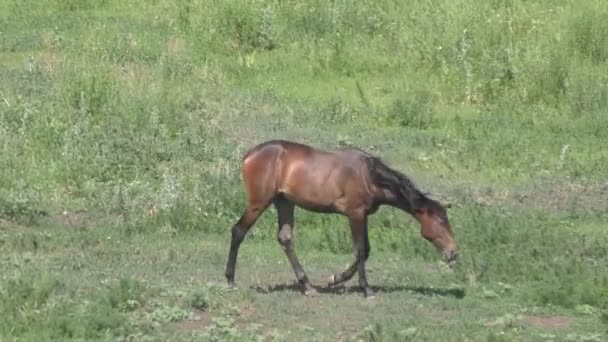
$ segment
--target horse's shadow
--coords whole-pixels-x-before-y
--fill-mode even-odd
[[[370,286],[371,289],[378,294],[397,292],[407,292],[419,294],[431,297],[439,296],[444,297],[451,297],[461,299],[465,297],[465,290],[456,288],[437,288],[421,286],[401,285],[395,286]],[[264,294],[289,291],[302,293],[302,286],[297,283],[292,283],[290,284],[280,284],[266,287],[258,286],[252,287],[256,292]],[[358,286],[347,286],[327,287],[312,285],[319,294],[341,294],[362,292]]]

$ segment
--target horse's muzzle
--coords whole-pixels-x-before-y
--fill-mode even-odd
[[[455,262],[457,260],[458,256],[457,252],[452,250],[453,251],[446,252],[446,255],[447,261],[449,264]]]

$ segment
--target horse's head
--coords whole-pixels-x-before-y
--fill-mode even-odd
[[[449,264],[457,259],[457,247],[448,218],[446,208],[450,208],[450,205],[445,206],[433,201],[427,206],[416,209],[414,215],[421,225],[421,235],[427,240],[433,244],[437,249],[443,253]]]

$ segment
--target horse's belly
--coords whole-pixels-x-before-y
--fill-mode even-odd
[[[326,213],[335,212],[335,208],[333,199],[329,198],[325,198],[322,196],[315,196],[314,192],[310,193],[309,195],[298,192],[284,191],[286,192],[281,192],[286,199],[293,203],[297,206],[309,211],[322,213]]]
[[[339,168],[329,168],[320,166],[314,167],[309,163],[306,164],[302,163],[289,169],[286,173],[285,179],[279,190],[286,198],[299,207],[314,212],[328,213],[337,212],[336,203],[343,195],[343,190],[341,185],[344,181],[343,176],[340,176]]]
[[[336,208],[333,204],[322,204],[314,202],[298,201],[299,202],[293,201],[294,204],[299,207],[308,211],[319,213],[334,213],[338,212]]]

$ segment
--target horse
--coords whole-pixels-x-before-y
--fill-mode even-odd
[[[278,139],[266,141],[248,150],[242,159],[241,174],[246,192],[247,205],[241,217],[232,227],[230,248],[225,271],[228,288],[235,288],[235,269],[239,247],[249,230],[264,211],[272,204],[276,208],[278,219],[277,239],[286,256],[305,295],[315,295],[316,293],[296,255],[293,244],[294,210],[296,206],[314,213],[342,215],[348,219],[353,243],[354,261],[343,273],[331,275],[327,287],[334,287],[347,282],[358,272],[359,287],[365,297],[373,297],[376,293],[368,286],[365,263],[371,253],[368,235],[368,216],[374,214],[380,206],[387,205],[401,210],[411,215],[420,223],[420,234],[440,251],[450,265],[457,259],[456,244],[446,210],[451,205],[443,205],[420,191],[407,176],[390,167],[379,158],[355,147],[326,150],[296,142]]]

